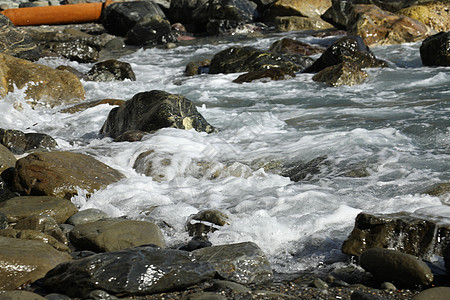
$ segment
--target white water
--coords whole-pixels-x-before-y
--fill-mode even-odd
[[[183,76],[184,67],[189,61],[208,58],[235,43],[180,47],[173,49],[143,49],[119,59],[131,63],[138,81],[100,83],[83,81],[88,101],[106,98],[128,99],[137,93],[156,89],[181,94],[194,102],[205,119],[221,131],[211,134],[172,129],[163,129],[139,142],[114,143],[110,138],[100,138],[97,134],[112,107],[103,104],[72,115],[59,113],[58,108],[33,110],[24,102],[21,90],[9,95],[0,101],[0,127],[49,134],[57,140],[60,149],[87,153],[124,173],[127,178],[86,198],[82,192],[71,200],[82,209],[97,207],[114,216],[126,216],[133,219],[150,220],[171,225],[162,227],[168,244],[174,246],[190,240],[183,226],[190,215],[205,209],[218,209],[229,216],[229,224],[209,236],[213,245],[246,241],[256,242],[268,255],[276,271],[291,273],[328,262],[343,261],[347,258],[340,253],[340,246],[353,227],[355,217],[360,211],[389,213],[404,211],[447,216],[442,202],[448,200],[422,194],[432,184],[450,181],[450,68],[422,68],[419,55],[419,43],[373,48],[376,57],[390,61],[391,69],[370,69],[367,82],[358,86],[330,87],[311,81],[312,74],[300,74],[292,80],[238,84],[232,82],[239,74]],[[270,161],[280,162],[308,161],[321,155],[327,155],[328,164],[321,173],[307,181],[293,182],[286,177],[264,171],[263,164]],[[155,172],[161,182],[139,174],[131,167],[139,154],[150,149],[154,150],[153,166],[158,166]],[[75,63],[60,59],[46,59],[39,62],[55,67],[61,64],[67,64],[86,72],[92,65]],[[265,50],[282,35],[242,42]],[[362,178],[345,177],[344,172],[358,167],[365,167],[370,175]],[[309,43],[329,44],[332,40],[299,36],[291,35]],[[162,159],[170,159],[170,165],[161,164]],[[20,104],[22,110],[14,109]]]

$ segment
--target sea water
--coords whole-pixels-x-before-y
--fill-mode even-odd
[[[251,241],[259,245],[269,258],[276,272],[291,273],[336,262],[345,262],[347,257],[340,252],[341,243],[349,236],[358,212],[381,213],[410,212],[447,218],[449,198],[431,196],[424,193],[431,185],[450,181],[450,68],[422,66],[419,53],[420,43],[373,47],[376,56],[387,61],[391,67],[383,69],[368,69],[368,80],[362,85],[334,87],[312,81],[312,74],[299,74],[290,80],[238,84],[231,82],[240,74],[184,76],[185,65],[190,61],[211,58],[214,54],[231,46],[246,45],[265,50],[285,35],[278,34],[254,39],[182,46],[172,49],[141,49],[121,57],[121,61],[130,63],[137,77],[136,81],[110,82],[83,82],[88,101],[109,98],[128,100],[137,93],[156,89],[181,94],[195,103],[199,111],[219,132],[210,134],[167,128],[146,136],[139,142],[114,142],[97,134],[113,106],[101,105],[74,114],[60,113],[60,108],[31,108],[24,100],[24,92],[19,90],[0,100],[0,127],[49,134],[57,140],[59,149],[89,154],[123,173],[126,178],[94,193],[88,198],[82,189],[72,200],[80,209],[99,208],[113,217],[124,216],[131,219],[153,221],[161,226],[168,246],[176,247],[190,240],[185,228],[189,216],[205,209],[217,209],[228,216],[228,224],[208,236],[214,245]],[[278,171],[263,166],[305,162],[326,155],[326,162],[319,173],[295,183]],[[133,167],[136,157],[152,149],[153,176],[140,175]],[[54,67],[65,63],[85,73],[93,66],[54,58],[46,58],[38,62]],[[337,37],[319,38],[291,32],[288,37],[323,46],[331,44]],[[363,168],[365,177],[348,177],[347,172]]]

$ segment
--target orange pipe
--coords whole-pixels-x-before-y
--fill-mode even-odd
[[[12,9],[8,9],[0,12],[11,20],[13,24],[17,26],[38,25],[43,25],[66,24],[76,23],[97,22],[100,18],[103,8],[112,2],[112,0],[106,0],[106,3],[90,3],[76,4],[52,6],[36,7],[29,7]]]

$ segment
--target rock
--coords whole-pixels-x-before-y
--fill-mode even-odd
[[[8,218],[5,214],[1,213],[0,214],[0,230],[5,229],[8,227]]]
[[[237,293],[248,293],[252,290],[243,285],[235,282],[223,280],[215,280],[213,284],[210,289],[213,291],[218,291],[216,292],[223,291],[229,289]]]
[[[16,159],[13,153],[2,144],[0,144],[0,173],[9,168],[11,168],[15,166]],[[0,138],[0,143],[1,141],[1,136]]]
[[[443,286],[441,287],[435,287],[428,289],[427,289],[412,297],[411,300],[445,300],[450,299],[450,287]]]
[[[284,166],[282,171],[281,176],[289,177],[292,181],[297,182],[303,180],[307,180],[316,174],[320,173],[320,169],[326,162],[327,157],[325,154],[324,156],[320,156],[309,161],[305,163],[301,162],[291,163]]]
[[[90,250],[96,252],[112,252],[146,244],[152,244],[165,248],[165,244],[162,233],[158,226],[153,223],[149,222],[120,219],[102,219],[97,221],[76,225],[72,230],[69,235],[71,243],[79,250]]]
[[[427,3],[420,5],[414,5],[410,7],[404,8],[397,12],[398,14],[407,16],[420,22],[439,32],[442,31],[450,31],[450,6],[448,2],[442,1],[433,2]]]
[[[9,188],[11,185],[9,184],[11,180],[4,180],[0,175],[0,202],[10,199],[14,197],[17,197],[18,195],[12,192]],[[7,173],[14,173],[14,167],[10,167],[10,168],[4,170],[1,174],[6,177]],[[10,176],[13,177],[13,176],[14,175]],[[1,230],[1,226],[0,228]]]
[[[284,80],[291,79],[296,77],[295,73],[289,70],[285,70],[281,68],[273,68],[269,69],[265,69],[254,71],[241,75],[232,82],[238,83],[253,82],[251,81],[261,80],[265,81],[272,80]]]
[[[122,81],[128,79],[132,81],[136,81],[136,77],[132,68],[130,64],[126,62],[123,62],[115,60],[108,60],[106,61],[100,62],[94,65],[91,69],[86,75],[87,79],[93,81]]]
[[[252,284],[262,284],[270,282],[273,280],[273,273],[269,262],[260,248],[255,243],[249,242],[245,242],[243,243],[215,246],[203,248],[193,251],[198,260],[211,263],[216,269],[219,275],[226,280],[233,281],[245,285]]]
[[[353,62],[342,62],[342,63],[332,66],[326,68],[314,75],[312,79],[318,82],[324,82],[332,86],[350,85],[361,84],[367,79],[368,74],[360,69],[357,63]]]
[[[116,142],[132,142],[141,141],[144,136],[148,134],[148,133],[143,131],[137,130],[131,130],[125,132],[116,138],[115,139]]]
[[[55,219],[47,215],[33,215],[28,217],[17,222],[17,223],[14,227],[15,230],[35,230],[41,232],[50,236],[54,238],[60,242],[64,244],[68,244],[68,241]]]
[[[331,0],[277,0],[270,7],[266,17],[267,20],[272,20],[278,16],[289,16],[312,17],[320,17],[331,5]]]
[[[46,48],[52,52],[60,55],[72,61],[76,61],[82,63],[92,63],[98,61],[99,57],[99,51],[94,47],[82,41],[68,41],[66,42],[50,42],[45,44]]]
[[[187,25],[188,24],[192,24],[191,32],[198,32],[205,31],[208,18],[202,18],[197,16],[204,14],[204,10],[208,5],[209,0],[172,0],[170,3],[170,8],[168,12],[168,16],[172,23],[177,22]]]
[[[194,236],[187,244],[179,248],[181,250],[190,251],[194,251],[194,250],[212,246],[212,244],[209,240],[208,242],[206,235],[205,237],[201,236]]]
[[[433,280],[433,274],[427,264],[417,257],[394,250],[379,248],[371,248],[362,253],[359,258],[360,265],[378,279],[382,281],[391,281],[397,285],[412,288],[420,286],[428,286]]]
[[[45,196],[24,196],[20,197],[16,197],[0,202],[0,212],[7,216],[9,222],[17,222],[33,215],[47,215],[51,217],[59,224],[64,223],[67,219],[78,211],[78,210],[74,204],[68,200]]]
[[[433,254],[442,256],[446,245],[445,241],[447,240],[450,233],[450,225],[423,218],[412,216],[406,213],[388,214],[370,214],[362,212],[356,217],[355,226],[349,237],[344,242],[342,246],[342,251],[347,254],[357,256],[366,250],[374,247],[395,249],[405,253],[420,257],[429,261]]]
[[[354,291],[351,295],[351,296],[350,300],[386,300],[386,298],[385,298],[369,292],[359,291]]]
[[[158,5],[151,1],[131,1],[129,2],[117,2],[109,4],[103,11],[102,24],[109,33],[120,36],[126,36],[127,32],[133,28],[145,16],[151,16],[158,15],[165,19],[165,14]]]
[[[43,195],[52,196],[69,199],[73,196],[78,194],[77,189],[83,189],[90,193],[100,189],[104,188],[110,184],[118,181],[124,177],[121,173],[88,155],[77,153],[60,151],[54,152],[32,153],[18,160],[16,164],[16,172],[14,180],[14,190],[24,195]]]
[[[189,252],[179,250],[161,249],[150,246],[143,246],[115,252],[101,253],[61,264],[46,274],[44,281],[44,286],[51,291],[63,293],[73,297],[84,297],[93,290],[101,289],[111,294],[120,296],[133,295],[142,295],[181,289],[212,279],[216,272],[209,262],[196,260],[196,256]]]
[[[435,185],[428,189],[427,190],[425,193],[433,196],[441,196],[450,193],[450,182],[443,182],[445,183],[440,183]]]
[[[426,25],[414,19],[409,18],[405,16],[396,15],[392,13],[385,11],[374,5],[354,5],[352,11],[348,28],[349,35],[361,36],[365,44],[370,46],[375,45],[402,44],[403,43],[414,42],[424,39],[431,34]]]
[[[396,286],[393,284],[389,282],[383,282],[380,286],[381,289],[384,290],[393,291],[398,290]]]
[[[69,247],[65,244],[59,241],[54,237],[44,233],[37,230],[23,229],[24,230],[9,229],[0,230],[0,236],[11,238],[15,238],[27,240],[35,240],[47,244],[60,251],[70,252]]]
[[[58,70],[66,71],[71,73],[75,75],[81,80],[88,80],[86,76],[83,73],[72,67],[63,65],[61,65],[56,68]]]
[[[228,298],[223,295],[212,292],[201,292],[197,293],[192,293],[187,296],[186,300],[227,300]]]
[[[216,210],[205,210],[198,213],[189,217],[186,223],[186,227],[188,232],[190,236],[202,237],[206,236],[209,232],[213,232],[217,230],[222,226],[228,224],[228,216],[221,212]]]
[[[225,73],[223,74],[234,73],[256,71],[263,69],[268,69],[277,67],[282,68],[287,71],[298,72],[302,67],[293,62],[273,53],[266,52],[250,47],[232,47],[215,54],[211,61],[209,73],[214,74]]]
[[[40,104],[53,107],[58,105],[74,103],[81,101],[86,96],[82,85],[80,81],[75,75],[65,71],[56,70],[50,67],[30,62],[26,60],[19,59],[5,54],[0,54],[0,96],[4,96],[8,93],[14,91],[15,87],[21,89],[26,87],[25,92],[27,101],[33,106]]]
[[[61,263],[71,260],[71,257],[66,253],[58,251],[50,246],[38,241],[17,239],[4,237],[0,237],[0,266],[0,290],[7,290],[16,289],[24,285],[35,281],[43,277],[50,270]]]
[[[0,52],[19,58],[33,61],[38,60],[41,56],[41,50],[29,35],[23,30],[13,25],[13,23],[4,15],[0,14]]]
[[[57,142],[51,137],[45,134],[39,133],[25,133],[21,131],[17,130],[6,130],[0,128],[0,143],[8,148],[12,153],[17,154],[22,154],[30,150],[49,150],[57,147]]]
[[[278,54],[299,54],[308,56],[316,54],[322,53],[325,49],[318,46],[308,44],[303,42],[288,38],[284,38],[275,42],[270,46],[269,51]]]
[[[378,60],[368,47],[366,46],[361,38],[357,36],[346,36],[333,43],[325,51],[311,66],[302,71],[306,73],[316,73],[330,66],[336,65],[344,61],[349,61],[356,62],[360,68],[367,68],[386,67],[387,65],[384,61]]]
[[[153,15],[151,16],[144,16],[141,20],[137,22],[135,26],[129,30],[126,34],[126,38],[125,42],[129,45],[146,46],[154,46],[160,44],[164,45],[170,43],[174,43],[178,42],[177,38],[172,32],[171,26],[168,20],[165,19],[159,15]]]
[[[189,62],[187,66],[186,65],[185,74],[187,76],[192,76],[209,72],[209,66],[211,62],[210,58],[205,60],[199,61],[195,61]]]
[[[334,26],[318,17],[311,17],[289,16],[283,16],[281,17],[275,17],[274,21],[275,25],[275,29],[280,32],[291,31],[310,30],[327,29],[332,28]]]
[[[68,107],[61,110],[59,111],[62,113],[67,113],[72,114],[83,111],[89,108],[95,107],[99,105],[106,104],[114,106],[119,106],[126,102],[124,100],[114,99],[103,99],[101,100],[96,100],[88,102],[85,102]]]
[[[199,132],[203,131],[209,133],[213,132],[214,128],[199,114],[195,106],[191,101],[180,95],[172,94],[163,91],[153,90],[153,91],[138,93],[132,99],[127,101],[120,107],[112,109],[101,129],[100,134],[116,138],[127,131],[132,130],[138,130],[146,132],[151,132],[166,127],[170,127],[189,130],[194,129]]]
[[[422,43],[420,49],[420,54],[422,62],[425,66],[450,66],[450,31],[446,32],[441,32],[437,34],[431,36],[425,39]]]
[[[16,290],[14,291],[0,291],[0,298],[3,300],[45,300],[48,298],[45,298],[35,293],[20,290]]]
[[[101,210],[93,208],[89,208],[78,212],[70,217],[66,222],[67,223],[74,226],[87,223],[94,222],[99,220],[108,218],[110,216]]]

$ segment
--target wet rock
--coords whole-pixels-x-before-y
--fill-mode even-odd
[[[228,289],[232,290],[237,293],[248,293],[252,290],[243,285],[235,282],[223,280],[215,280],[213,284],[210,289],[210,290],[220,292],[218,291],[223,291]]]
[[[85,102],[68,107],[60,110],[61,113],[68,113],[72,114],[83,111],[89,108],[95,107],[99,105],[106,104],[114,106],[119,106],[126,102],[124,100],[116,99],[103,99],[101,100],[96,100],[88,102]]]
[[[129,2],[118,2],[108,5],[103,12],[102,24],[109,33],[120,36],[126,36],[127,32],[133,28],[136,24],[146,16],[153,16],[158,15],[165,19],[165,14],[158,5],[151,1],[133,1]]]
[[[425,39],[422,43],[420,49],[420,54],[422,62],[425,66],[450,66],[450,31],[446,32],[441,32],[437,34],[431,36]]]
[[[17,197],[18,195],[12,192],[9,187],[10,187],[6,180],[4,180],[1,176],[0,178],[0,202],[10,199],[14,197]],[[2,172],[2,176],[4,176],[9,172],[13,173],[15,168],[11,167]],[[0,228],[1,230],[1,226]]]
[[[186,223],[186,227],[188,232],[190,236],[194,236],[201,237],[206,236],[209,232],[213,232],[217,230],[222,226],[228,224],[228,216],[221,212],[216,210],[205,210],[189,217]]]
[[[205,73],[208,73],[209,70],[209,66],[211,62],[210,58],[205,60],[199,61],[193,61],[188,63],[185,69],[185,75],[188,76],[192,76]]]
[[[433,273],[425,262],[415,256],[399,252],[399,251],[380,248],[371,248],[362,253],[359,258],[360,265],[367,271],[374,275],[378,280],[385,281],[391,281],[398,286],[409,287],[428,286],[433,280]]]
[[[289,16],[312,17],[320,17],[331,5],[331,0],[276,0],[271,6],[267,14],[266,19],[271,20],[278,16]]]
[[[6,215],[2,213],[0,213],[0,230],[5,229],[8,227],[8,219]]]
[[[296,77],[295,73],[289,70],[285,70],[281,68],[272,68],[270,69],[266,69],[254,71],[241,75],[232,82],[239,83],[251,82],[258,80],[266,81],[271,80],[284,80],[291,79]]]
[[[93,208],[89,208],[78,212],[70,217],[66,222],[67,223],[71,225],[78,225],[97,221],[99,220],[108,218],[110,216],[101,210]]]
[[[115,60],[109,60],[101,62],[96,64],[87,72],[86,76],[89,80],[94,81],[122,81],[128,79],[132,81],[136,81],[136,77],[129,63]]]
[[[64,244],[69,243],[55,219],[47,215],[33,215],[17,222],[13,229],[20,230],[35,230],[41,232],[50,236],[54,238],[60,242]]]
[[[450,193],[450,182],[443,182],[445,183],[440,183],[435,185],[428,189],[427,190],[425,193],[426,193],[433,196],[441,196]]]
[[[61,264],[46,274],[44,281],[44,286],[51,291],[64,293],[72,297],[84,297],[94,290],[100,289],[114,295],[143,295],[180,289],[200,283],[213,278],[216,272],[209,262],[198,260],[192,253],[179,250],[160,249],[150,246],[142,246],[121,251],[98,254]]]
[[[2,144],[0,144],[0,173],[9,168],[11,168],[15,166],[16,159],[13,153],[7,148]],[[0,138],[0,143],[1,141],[1,136]]]
[[[435,287],[428,289],[427,289],[412,297],[411,300],[445,300],[450,299],[450,287],[443,286],[441,287]]]
[[[99,57],[99,51],[94,47],[82,41],[68,41],[66,42],[50,42],[45,44],[46,48],[53,52],[62,56],[72,61],[76,61],[82,63],[92,63],[98,61]]]
[[[442,256],[444,251],[450,230],[450,225],[438,222],[428,219],[416,217],[406,213],[388,214],[376,214],[361,213],[356,217],[355,226],[348,239],[343,242],[342,251],[347,254],[357,256],[366,250],[373,247],[395,249],[405,253],[420,257],[429,260],[433,254]]]
[[[274,21],[276,30],[282,32],[289,31],[312,30],[324,29],[333,28],[333,25],[323,20],[319,17],[311,17],[289,16],[285,16],[281,17],[275,17]]]
[[[245,242],[243,243],[207,247],[193,251],[198,260],[211,263],[216,269],[219,275],[226,280],[232,281],[246,285],[254,283],[255,284],[261,284],[271,282],[273,279],[273,273],[269,263],[265,255],[259,247],[255,243],[249,242]]]
[[[9,290],[16,289],[24,285],[42,278],[47,272],[59,264],[71,260],[71,257],[66,253],[55,250],[54,248],[39,241],[27,240],[3,237],[0,237],[0,266],[0,290]]]
[[[303,162],[290,163],[284,166],[281,174],[282,176],[289,177],[292,181],[297,182],[303,180],[307,180],[316,174],[320,173],[320,169],[326,161],[327,157],[325,154],[324,156],[320,156],[305,163]]]
[[[51,217],[59,224],[64,223],[67,219],[78,211],[78,210],[74,204],[68,200],[53,197],[43,196],[23,196],[21,197],[16,197],[0,202],[0,212],[7,216],[9,222],[17,222],[33,215],[47,215]]]
[[[39,59],[42,53],[41,50],[38,46],[28,34],[23,30],[13,25],[13,23],[4,15],[0,14],[0,52],[19,58],[34,61]]]
[[[55,152],[32,153],[27,156],[20,159],[16,162],[16,172],[14,180],[14,190],[24,195],[44,195],[70,199],[73,196],[78,194],[77,189],[83,189],[90,193],[105,187],[112,183],[116,182],[124,177],[120,172],[102,163],[91,156],[79,153],[59,151]]]
[[[15,87],[22,89],[26,86],[25,93],[29,103],[33,106],[40,104],[53,107],[59,105],[79,102],[86,96],[82,85],[80,81],[75,75],[68,72],[57,70],[47,66],[37,64],[0,53],[0,96],[4,96],[8,93],[14,91]]]
[[[358,84],[362,84],[367,78],[368,74],[360,69],[357,63],[353,62],[343,62],[336,65],[328,67],[322,70],[313,76],[312,80],[319,82],[324,82],[331,86],[352,85]]]
[[[144,136],[148,134],[148,133],[143,131],[137,130],[129,130],[131,131],[127,131],[122,134],[115,139],[116,142],[132,142],[141,141]]]
[[[87,80],[86,75],[74,68],[69,66],[61,65],[56,68],[57,70],[66,71],[71,73],[75,75],[81,80]]]
[[[14,238],[28,240],[33,240],[42,242],[51,246],[57,250],[61,251],[70,252],[69,247],[65,244],[59,241],[54,237],[37,230],[25,229],[19,230],[8,228],[9,229],[0,230],[0,236],[11,238]]]
[[[6,300],[49,300],[35,293],[30,292],[26,291],[17,290],[13,291],[0,291],[0,298]]]
[[[316,73],[330,66],[336,65],[342,62],[347,61],[356,62],[360,68],[367,68],[386,67],[387,65],[384,61],[378,60],[368,47],[364,43],[360,36],[346,36],[333,43],[325,51],[311,66],[302,71],[306,73]]]
[[[288,38],[284,38],[275,42],[270,46],[269,51],[278,54],[299,54],[308,56],[321,53],[325,50],[324,48],[306,43],[292,39]]]
[[[178,41],[176,37],[172,32],[171,26],[168,20],[165,19],[159,15],[154,15],[152,16],[145,16],[132,28],[126,33],[126,44],[130,45],[147,46],[164,45],[170,43],[175,43]]]
[[[21,131],[17,130],[12,130],[0,129],[0,143],[9,149],[12,153],[17,154],[22,154],[30,150],[49,150],[57,147],[57,142],[51,137],[45,134],[39,133],[25,133]]]
[[[367,46],[376,45],[398,44],[422,40],[429,36],[430,32],[426,25],[414,19],[409,18],[405,16],[398,15],[385,11],[374,5],[353,5],[351,19],[348,28],[348,32],[352,35],[361,36]]]
[[[206,239],[208,238],[206,237],[198,236],[194,236],[187,244],[179,248],[181,250],[189,251],[193,251],[199,249],[212,246],[212,243]]]
[[[149,222],[120,219],[102,219],[97,221],[76,225],[72,230],[69,235],[71,243],[79,250],[88,250],[96,252],[112,252],[146,244],[153,244],[161,247],[165,247],[165,243],[163,237],[162,232],[156,224]]]
[[[419,5],[414,5],[410,7],[404,8],[397,12],[398,14],[407,16],[420,22],[439,32],[442,31],[450,31],[450,7],[448,1],[435,1]]]
[[[263,69],[269,69],[277,67],[282,68],[287,71],[298,72],[302,67],[293,62],[273,53],[261,51],[251,47],[232,47],[215,54],[211,61],[209,73],[214,74],[225,73],[223,74],[234,73],[256,71]]]
[[[116,138],[125,132],[131,130],[138,130],[146,132],[151,132],[166,127],[170,127],[189,130],[194,129],[199,132],[203,131],[209,133],[213,132],[214,128],[209,124],[197,110],[195,106],[191,101],[180,95],[172,94],[163,91],[153,90],[153,91],[138,93],[134,97],[119,108],[115,108],[109,113],[108,117],[100,131],[100,134]]]
[[[168,12],[169,19],[173,22],[178,22],[185,25],[192,24],[190,32],[198,32],[205,31],[208,20],[206,15],[202,17],[202,15],[206,13],[204,11],[208,4],[209,0],[172,0],[170,3],[170,8]]]

